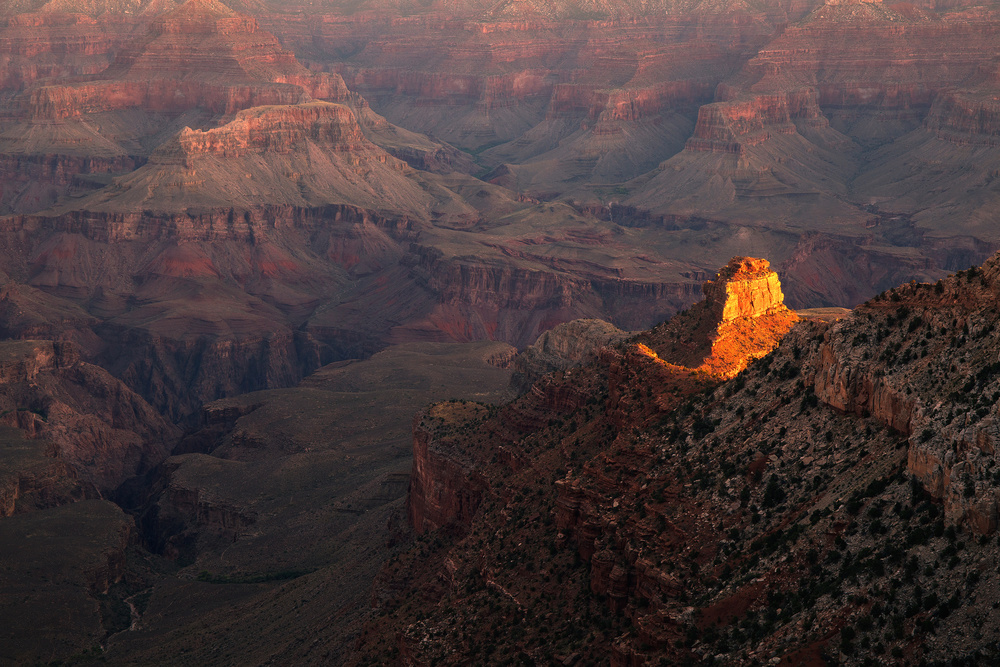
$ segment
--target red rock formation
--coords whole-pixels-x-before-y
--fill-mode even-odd
[[[142,26],[142,18],[123,15],[106,16],[96,19],[81,13],[63,13],[55,11],[16,14],[7,19],[5,27],[0,28],[0,89],[20,90],[39,81],[99,74],[108,66],[115,51]]]
[[[732,260],[716,276],[715,280],[707,281],[703,287],[708,307],[719,314],[721,324],[727,324],[742,318],[754,318],[766,315],[775,310],[783,308],[783,296],[778,275],[770,269],[769,261],[754,258],[740,257]]]
[[[414,423],[413,465],[407,506],[411,526],[418,534],[443,527],[455,522],[468,523],[474,515],[488,486],[486,480],[468,464],[463,465],[461,459],[450,456],[435,449],[433,422],[442,408],[432,409],[416,417]]]
[[[146,38],[135,42],[118,54],[114,63],[99,79],[88,83],[39,87],[31,91],[24,102],[31,116],[40,119],[58,119],[136,107],[149,111],[176,112],[202,107],[218,114],[231,114],[241,109],[268,104],[293,104],[309,98],[346,99],[349,95],[340,77],[310,73],[298,63],[292,53],[282,49],[273,35],[259,30],[255,18],[235,13],[214,0],[189,0],[172,12],[154,21]]]
[[[780,281],[767,260],[737,256],[712,279],[704,284],[705,300],[696,304],[682,317],[677,317],[639,337],[641,353],[660,364],[685,366],[715,376],[730,378],[742,371],[750,361],[765,355],[775,347],[799,318],[784,306]]]
[[[797,132],[793,121],[803,121],[820,128],[829,124],[820,110],[816,90],[802,89],[755,96],[731,101],[723,101],[703,106],[699,109],[698,121],[692,137],[685,146],[687,150],[696,151],[741,153],[745,147],[752,147],[767,141],[774,134],[792,134]]]
[[[939,96],[931,108],[924,125],[938,137],[955,144],[970,146],[996,147],[1000,146],[1000,105],[997,101],[995,92],[947,91]]]
[[[798,318],[783,306],[780,283],[766,260],[742,257],[733,259],[714,280],[705,284],[706,300],[664,326],[638,337],[663,351],[664,356],[675,363],[664,361],[644,342],[624,354],[610,353],[601,361],[609,367],[608,417],[623,426],[640,418],[651,418],[675,405],[678,397],[699,389],[710,379],[736,376],[750,361],[771,351]],[[490,485],[480,471],[488,452],[464,452],[463,445],[454,441],[454,435],[471,417],[455,404],[442,404],[419,416],[414,424],[414,465],[408,504],[411,523],[419,533],[451,524],[468,525]],[[585,387],[577,387],[563,377],[547,376],[511,407],[506,418],[508,427],[516,433],[542,428],[546,420],[537,415],[569,414],[586,404]],[[571,495],[559,503],[559,526],[589,526],[598,519],[582,508],[586,499]],[[657,400],[648,404],[645,412],[635,406],[636,367],[646,379],[655,378]],[[515,471],[524,465],[524,458],[516,445],[496,451],[497,456]],[[666,347],[682,330],[695,339],[693,355]],[[701,363],[697,372],[678,364],[693,358]],[[589,559],[588,538],[582,538],[581,551]]]
[[[10,341],[4,344],[0,386],[0,403],[4,408],[3,424],[20,430],[25,437],[40,440],[38,447],[44,449],[60,462],[41,475],[25,469],[13,498],[8,497],[8,508],[21,495],[45,496],[47,486],[53,490],[51,495],[65,494],[66,481],[79,482],[78,496],[86,496],[91,488],[100,493],[110,493],[131,476],[141,473],[163,460],[180,434],[138,396],[104,370],[81,361],[78,350],[72,344],[41,341]]]

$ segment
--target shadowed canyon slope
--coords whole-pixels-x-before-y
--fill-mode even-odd
[[[875,654],[889,663],[988,664],[996,661],[997,520],[996,431],[997,256],[984,265],[931,284],[914,284],[891,290],[834,321],[801,320],[772,351],[730,381],[652,360],[679,352],[676,341],[699,340],[706,346],[697,306],[649,332],[601,352],[585,367],[552,374],[501,410],[453,402],[430,406],[414,424],[414,478],[409,498],[410,522],[427,536],[383,569],[376,588],[383,593],[355,664],[384,661],[500,664],[512,651],[535,664],[595,661],[618,665],[720,661],[724,664],[865,664]]]

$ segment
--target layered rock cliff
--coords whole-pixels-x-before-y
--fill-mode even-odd
[[[994,403],[997,257],[981,268],[963,271],[935,284],[911,284],[888,292],[834,322],[803,321],[787,334],[775,350],[726,382],[651,358],[651,346],[609,352],[587,367],[553,375],[535,386],[540,395],[577,397],[570,401],[539,401],[532,393],[491,416],[435,423],[438,453],[463,462],[463,479],[488,480],[472,519],[463,518],[396,563],[395,580],[409,582],[381,605],[390,613],[371,623],[360,661],[390,654],[383,641],[398,636],[397,650],[414,661],[456,656],[491,660],[474,638],[500,618],[546,618],[545,630],[501,631],[497,641],[536,657],[577,652],[620,665],[717,656],[739,666],[773,656],[793,664],[839,649],[843,663],[862,664],[865,644],[927,660],[994,659],[992,629],[957,645],[941,638],[963,636],[967,621],[988,613],[993,599],[977,594],[997,584],[994,531],[997,527]],[[447,606],[448,613],[414,615],[408,602],[419,599]],[[436,497],[453,500],[474,486],[468,483]],[[572,622],[556,612],[569,604],[578,614]]]
[[[180,112],[199,106],[218,114],[231,114],[241,109],[264,104],[291,104],[309,97],[336,99],[347,97],[347,91],[339,77],[311,74],[298,63],[291,52],[282,49],[274,36],[259,29],[255,18],[234,12],[215,0],[189,0],[152,23],[145,38],[133,41],[117,55],[113,64],[92,82],[37,87],[25,97],[24,104],[33,118],[54,120],[133,107],[151,111]]]
[[[703,285],[705,300],[696,304],[681,318],[675,318],[638,337],[655,357],[729,379],[738,374],[752,361],[769,353],[799,318],[784,305],[780,281],[767,260],[739,257],[732,259],[714,278]]]
[[[624,422],[634,413],[632,391],[638,391],[629,365],[649,365],[644,372],[658,376],[664,386],[657,389],[651,417],[676,402],[674,391],[684,393],[702,385],[705,379],[719,380],[737,375],[748,363],[773,349],[798,318],[782,304],[780,282],[766,260],[741,257],[735,258],[704,286],[706,299],[662,325],[627,342],[629,361],[610,363],[609,417]],[[485,456],[494,453],[517,470],[530,460],[518,435],[511,435],[514,445],[501,447],[499,452],[485,452],[454,435],[471,431],[485,419],[486,414],[449,405],[419,415],[414,425],[414,464],[408,506],[412,524],[419,533],[451,524],[469,526],[484,496],[492,490],[481,468]],[[573,387],[567,378],[572,374],[572,355],[564,354],[557,381],[548,378],[535,384],[522,400],[512,405],[506,417],[512,430],[538,428],[534,414],[569,414],[586,403],[585,389]],[[526,358],[536,357],[548,342],[573,334],[582,339],[561,347],[574,347],[587,355],[597,347],[589,328],[574,322],[543,336],[540,347]],[[605,343],[622,339],[623,335],[606,332],[596,335]],[[604,347],[608,359],[618,356]]]
[[[996,530],[999,512],[988,464],[996,447],[997,430],[990,408],[994,390],[993,331],[997,328],[991,306],[996,288],[997,262],[995,257],[978,269],[973,268],[937,285],[908,285],[881,296],[857,312],[848,332],[846,323],[834,328],[821,348],[814,372],[816,396],[834,408],[879,419],[908,439],[908,469],[932,496],[942,501],[946,519],[978,533],[990,534]],[[856,349],[865,342],[875,347],[864,353]]]
[[[3,19],[5,24],[0,30],[0,89],[18,91],[39,81],[95,75],[106,69],[118,48],[144,26],[144,21],[136,16],[116,15],[94,18],[85,14],[71,11],[60,11],[56,8],[39,7],[44,11],[17,13]]]

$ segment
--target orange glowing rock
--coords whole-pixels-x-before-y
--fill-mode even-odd
[[[637,346],[637,352],[663,364],[674,364],[722,378],[731,378],[738,374],[754,359],[764,356],[778,345],[781,339],[800,318],[784,305],[780,281],[767,260],[747,257],[735,257],[710,281],[703,286],[706,299],[652,331]]]

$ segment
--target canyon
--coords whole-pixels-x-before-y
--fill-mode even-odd
[[[908,3],[796,0],[744,2],[300,0],[13,0],[0,7],[0,543],[9,546],[0,575],[1,661],[133,664],[393,663],[655,664],[665,662],[864,664],[866,654],[910,662],[995,659],[996,532],[1000,518],[995,461],[997,226],[997,7],[965,0]]]

